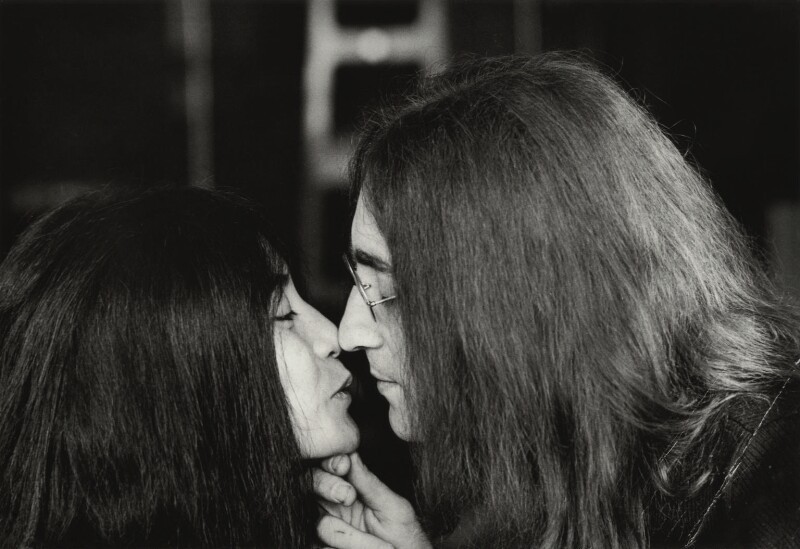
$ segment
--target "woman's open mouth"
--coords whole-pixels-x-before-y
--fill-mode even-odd
[[[332,398],[346,400],[350,401],[352,398],[350,388],[353,382],[353,376],[349,375],[345,381],[339,389],[333,394]]]

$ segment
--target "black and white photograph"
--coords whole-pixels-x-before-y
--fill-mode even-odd
[[[535,549],[800,549],[800,0],[0,0],[0,548]]]

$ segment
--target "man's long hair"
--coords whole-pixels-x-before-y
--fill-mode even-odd
[[[277,371],[271,321],[286,278],[286,268],[265,215],[239,198],[197,189],[176,189],[76,199],[33,224],[22,236],[0,268],[0,546],[237,546],[300,547],[309,546],[305,496],[310,493]]]
[[[398,296],[397,309],[406,337],[410,400],[413,409],[419,494],[424,511],[450,524],[470,509],[476,511],[488,540],[501,547],[638,547],[646,545],[651,498],[692,497],[726,464],[711,459],[719,440],[719,425],[734,402],[741,399],[769,399],[798,357],[797,318],[775,293],[742,232],[712,190],[650,117],[610,79],[573,55],[549,54],[538,57],[469,61],[423,81],[404,101],[377,114],[365,127],[350,169],[355,197],[360,193],[375,217],[391,252]]]

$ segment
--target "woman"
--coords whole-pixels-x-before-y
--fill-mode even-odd
[[[352,165],[353,197],[358,200],[351,235],[356,265],[366,298],[353,291],[339,329],[344,350],[365,349],[375,375],[381,377],[396,432],[413,442],[421,513],[430,533],[447,534],[457,547],[800,547],[800,403],[796,367],[800,352],[798,316],[769,281],[740,229],[708,185],[647,114],[612,81],[587,63],[559,53],[538,57],[474,60],[423,81],[415,92],[373,118],[360,139]],[[349,478],[361,495],[358,512],[329,508],[357,528],[349,531],[336,518],[322,520],[319,532],[328,544],[345,547],[365,534],[391,541],[396,548],[427,546],[408,504],[380,487],[356,459]],[[377,304],[385,294],[393,299],[368,312],[364,301]]]
[[[242,200],[224,194],[196,189],[175,189],[112,197],[93,196],[75,200],[45,216],[24,232],[0,268],[0,546],[62,547],[67,546],[229,546],[310,547],[317,510],[308,497],[311,488],[306,461],[357,448],[358,432],[348,413],[350,375],[337,360],[336,328],[298,295],[277,242],[263,213]]]

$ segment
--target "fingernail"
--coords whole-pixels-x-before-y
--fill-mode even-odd
[[[340,486],[337,490],[338,497],[338,501],[341,503],[346,504],[352,495],[352,491],[351,487],[347,486]]]

